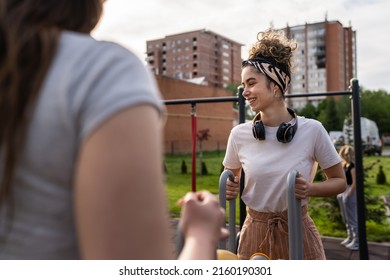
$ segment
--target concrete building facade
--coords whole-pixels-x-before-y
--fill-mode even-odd
[[[294,65],[291,85],[288,93],[320,93],[332,91],[343,91],[348,90],[351,79],[357,77],[356,52],[356,31],[352,30],[352,27],[343,27],[339,21],[326,21],[322,22],[288,27],[282,29],[289,38],[296,40],[298,47],[295,53],[293,61]],[[316,107],[326,96],[313,96],[288,99],[289,105],[294,108],[298,109],[304,107],[309,101]]]
[[[156,75],[170,77],[210,86],[226,88],[230,84],[236,85],[241,83],[241,44],[211,31],[204,29],[177,34],[170,35],[160,39],[152,40],[146,42],[147,54],[146,61]]]

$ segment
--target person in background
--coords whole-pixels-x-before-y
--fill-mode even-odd
[[[291,59],[297,43],[287,39],[281,32],[269,30],[258,33],[258,39],[249,52],[249,58],[242,63],[242,75],[243,95],[251,109],[257,113],[253,121],[235,126],[231,131],[223,164],[226,169],[232,170],[236,176],[234,182],[227,181],[227,189],[226,196],[228,200],[236,198],[239,192],[239,178],[243,169],[245,173],[245,186],[241,197],[247,207],[247,216],[242,228],[239,243],[238,254],[241,259],[248,259],[256,252],[264,253],[272,259],[289,259],[287,208],[287,175],[293,168],[299,172],[295,182],[295,190],[296,198],[302,200],[303,238],[304,259],[326,259],[320,236],[314,223],[308,214],[307,207],[309,196],[334,196],[345,190],[345,178],[340,158],[327,132],[320,122],[295,115],[294,111],[286,106],[285,95],[291,80]],[[315,183],[311,182],[311,172],[316,161],[327,176],[326,181]]]
[[[345,174],[347,187],[345,191],[337,196],[338,201],[340,208],[341,216],[344,223],[346,227],[347,233],[347,238],[340,243],[350,250],[359,250],[359,237],[358,232],[357,211],[356,186],[356,176],[354,156],[354,150],[352,146],[348,145],[345,145],[340,148],[339,153],[342,159],[342,164]]]
[[[175,259],[165,194],[162,167],[162,131],[165,111],[155,81],[143,64],[132,52],[114,43],[93,40],[90,33],[101,18],[104,0],[0,0],[0,219],[0,259]],[[224,211],[210,192],[188,193],[179,203],[182,207],[181,229],[186,239],[179,259],[214,259],[217,243],[228,234],[221,226],[224,220]]]

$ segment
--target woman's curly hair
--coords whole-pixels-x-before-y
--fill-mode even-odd
[[[276,31],[272,29],[269,29],[263,32],[259,32],[257,35],[257,41],[252,47],[249,52],[249,60],[257,56],[269,57],[274,59],[276,62],[287,65],[288,70],[291,74],[292,63],[291,59],[296,48],[297,48],[297,44],[294,40],[290,40],[286,37],[282,31]]]

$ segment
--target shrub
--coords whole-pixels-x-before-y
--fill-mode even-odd
[[[187,166],[184,160],[182,160],[181,169],[181,174],[187,174]]]
[[[376,183],[380,185],[385,185],[386,183],[386,176],[383,170],[383,166],[379,166],[379,170],[376,177]]]
[[[366,183],[365,188],[364,198],[365,200],[365,210],[366,220],[368,221],[372,221],[378,224],[382,225],[385,223],[386,219],[386,212],[381,199],[377,196],[372,194],[373,187]]]
[[[202,161],[202,163],[201,168],[202,166],[201,174],[204,175],[208,175],[208,172],[205,162]]]

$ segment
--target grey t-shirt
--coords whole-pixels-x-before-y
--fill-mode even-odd
[[[72,180],[79,147],[87,136],[105,120],[122,109],[141,104],[149,104],[161,112],[164,110],[155,80],[143,64],[134,54],[117,44],[97,41],[87,35],[64,31],[60,39],[59,47],[40,93],[29,128],[26,145],[20,163],[17,167],[13,189],[14,202],[12,223],[9,223],[8,209],[4,204],[0,211],[0,259],[75,259],[79,258],[73,213],[73,184]]]

